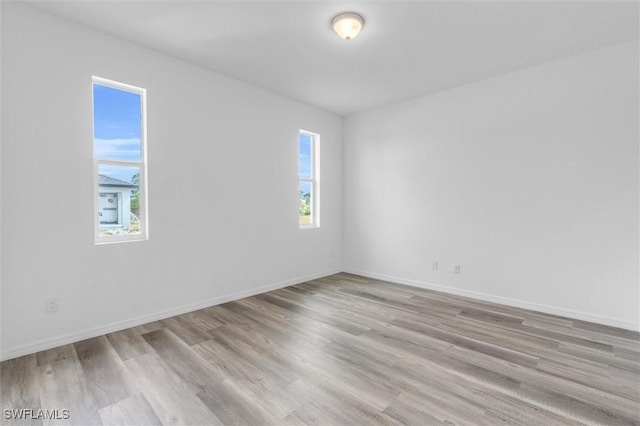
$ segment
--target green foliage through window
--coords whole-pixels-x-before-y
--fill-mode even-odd
[[[311,214],[311,194],[307,192],[308,193],[302,193],[304,192],[300,191],[300,200],[299,215],[302,216],[310,216]]]
[[[140,204],[140,192],[139,188],[140,180],[140,172],[134,174],[131,179],[131,183],[138,185],[139,186],[131,191],[131,203],[130,207],[132,211],[139,214]]]

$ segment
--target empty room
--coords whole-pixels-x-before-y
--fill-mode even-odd
[[[0,150],[0,425],[545,425],[568,424],[640,425],[640,1],[296,1],[0,0],[1,139]]]

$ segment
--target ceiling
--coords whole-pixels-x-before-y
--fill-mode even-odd
[[[53,13],[152,48],[221,73],[341,115],[348,115],[386,104],[446,89],[514,70],[639,37],[639,2],[593,1],[379,1],[357,2],[309,1],[92,1],[66,1],[28,2]],[[363,15],[366,22],[362,32],[356,39],[346,42],[330,31],[329,21],[336,13],[353,10]]]

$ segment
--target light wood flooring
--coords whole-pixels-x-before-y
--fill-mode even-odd
[[[1,368],[2,408],[69,409],[70,420],[24,422],[0,420],[9,424],[199,424],[289,425],[308,424],[334,425],[525,424],[640,424],[640,346],[638,333],[379,281],[348,274],[336,275],[3,362]]]

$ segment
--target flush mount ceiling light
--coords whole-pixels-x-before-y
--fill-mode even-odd
[[[331,26],[336,33],[342,38],[348,41],[354,38],[358,35],[364,24],[364,20],[362,16],[353,12],[347,12],[336,15],[331,21]]]

